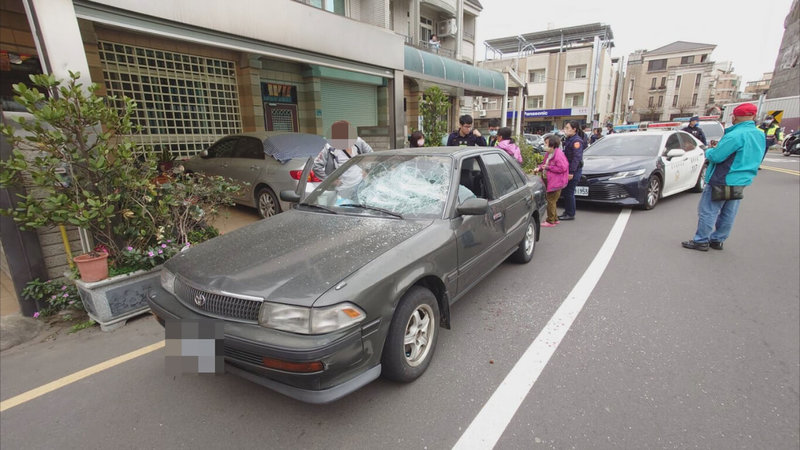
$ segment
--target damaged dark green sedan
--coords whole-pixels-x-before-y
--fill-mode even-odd
[[[433,357],[440,329],[450,327],[450,306],[507,258],[523,264],[531,261],[545,209],[544,187],[538,177],[528,178],[505,152],[492,148],[461,147],[390,150],[355,156],[332,174],[305,199],[291,190],[280,193],[283,199],[297,203],[294,209],[206,242],[179,254],[164,265],[161,288],[153,291],[148,302],[161,322],[212,319],[224,322],[224,369],[299,400],[315,403],[331,402],[382,376],[401,382],[413,381],[425,371]]]

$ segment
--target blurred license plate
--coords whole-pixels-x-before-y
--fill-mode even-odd
[[[589,187],[587,186],[576,186],[575,191],[575,195],[578,196],[588,196],[589,194]]]

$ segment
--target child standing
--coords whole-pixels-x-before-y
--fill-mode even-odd
[[[569,166],[566,158],[561,148],[561,140],[557,135],[553,134],[545,138],[545,148],[547,152],[543,163],[534,169],[534,173],[539,173],[543,172],[546,184],[547,218],[545,222],[540,226],[547,227],[553,227],[559,223],[556,206],[556,202],[560,196],[561,191],[568,183],[568,174]]]
[[[523,162],[521,152],[519,148],[511,137],[511,129],[508,127],[503,127],[498,130],[497,137],[497,142],[496,146],[502,149],[517,160],[521,165]]]

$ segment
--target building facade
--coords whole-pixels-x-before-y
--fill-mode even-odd
[[[498,118],[511,122],[518,131],[530,133],[543,132],[562,127],[567,120],[576,120],[585,124],[613,122],[613,109],[616,87],[616,70],[610,56],[610,50],[613,46],[613,34],[610,26],[599,23],[551,30],[486,41],[487,59],[480,63],[480,67],[504,72],[512,81],[516,79],[516,85],[509,81],[509,91],[505,97],[481,97],[474,107],[482,125],[492,118]]]
[[[631,54],[628,59],[623,94],[627,100],[626,122],[631,123],[642,121],[664,121],[679,117],[703,115],[715,106],[714,90],[717,72],[710,56],[716,45],[678,41],[651,51],[640,50]]]
[[[765,95],[770,89],[773,76],[773,72],[765,72],[760,80],[751,81],[746,83],[743,95],[743,98],[748,99],[758,99],[761,95]]]
[[[770,90],[767,94],[767,98],[780,98],[800,95],[800,0],[794,0],[784,22],[784,32],[773,72],[773,77]]]

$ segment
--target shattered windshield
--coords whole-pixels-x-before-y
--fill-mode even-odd
[[[452,158],[441,156],[407,155],[382,155],[378,153],[370,153],[352,159],[324,181],[303,203],[333,209],[337,212],[402,218],[409,217],[430,217],[441,216],[450,187],[450,177],[452,165]]]

